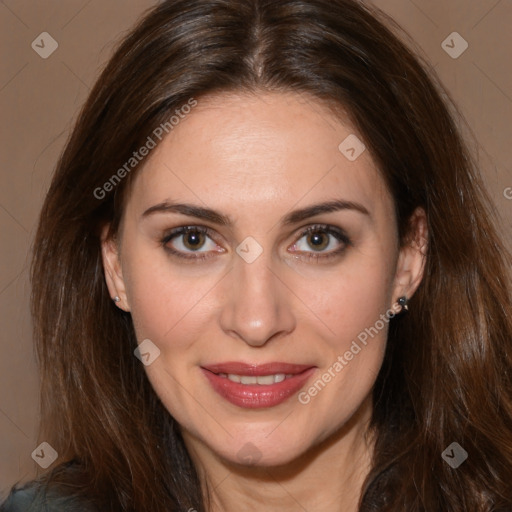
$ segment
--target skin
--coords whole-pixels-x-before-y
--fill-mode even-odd
[[[348,121],[340,122],[317,100],[293,93],[223,94],[200,99],[199,103],[150,154],[132,186],[117,238],[109,240],[105,226],[102,244],[106,281],[112,296],[120,296],[119,307],[131,313],[138,340],[151,339],[161,353],[145,370],[154,390],[182,428],[184,440],[202,479],[213,489],[211,510],[290,510],[356,511],[361,487],[369,469],[373,443],[368,427],[372,409],[371,391],[384,357],[388,323],[305,405],[295,395],[276,407],[247,410],[229,403],[212,389],[199,368],[209,363],[240,361],[256,364],[275,361],[314,365],[317,369],[302,390],[306,390],[345,353],[360,333],[371,326],[404,295],[411,297],[421,281],[424,265],[425,218],[423,210],[415,211],[412,241],[400,249],[392,199],[368,151],[364,151],[355,161],[349,161],[337,147],[354,129]],[[171,211],[142,216],[147,209],[165,201],[188,203],[216,210],[233,220],[229,227]],[[289,226],[280,220],[291,211],[338,198],[362,205],[369,214],[350,209],[320,214]],[[213,230],[194,251],[185,236],[177,236],[166,245],[191,256],[208,255],[206,260],[187,260],[167,253],[161,240],[172,228],[200,225]],[[302,231],[319,223],[344,230],[351,242],[347,244],[320,230],[320,251]],[[246,237],[254,237],[263,252],[249,264],[235,250]],[[331,258],[314,259],[343,247],[343,252]],[[251,452],[253,462],[240,458],[243,450]]]

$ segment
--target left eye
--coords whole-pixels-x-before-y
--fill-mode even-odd
[[[304,231],[301,237],[292,247],[292,252],[296,251],[307,252],[311,249],[313,249],[313,253],[339,253],[341,244],[341,250],[345,249],[345,246],[350,244],[350,240],[348,238],[342,231],[326,226],[312,226]]]
[[[339,241],[339,237],[337,238],[335,233],[327,229],[314,228],[314,229],[309,230],[304,234],[301,237],[298,242],[297,242],[292,246],[295,247],[300,251],[307,251],[307,248],[301,247],[300,240],[305,239],[308,246],[313,248],[315,252],[323,251],[332,245],[333,237]]]

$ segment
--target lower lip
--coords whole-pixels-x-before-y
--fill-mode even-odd
[[[255,385],[251,384],[247,385],[234,382],[226,377],[222,377],[208,370],[201,368],[204,374],[207,378],[215,391],[224,398],[233,404],[240,407],[253,409],[260,408],[267,408],[279,405],[301,389],[316,369],[312,367],[299,374],[290,377],[279,383],[275,383],[270,385]]]

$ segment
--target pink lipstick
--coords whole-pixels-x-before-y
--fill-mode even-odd
[[[315,370],[315,366],[275,362],[258,365],[236,362],[225,362],[227,363],[210,364],[200,368],[216,392],[234,405],[245,408],[264,408],[273,407],[278,405],[300,390]]]

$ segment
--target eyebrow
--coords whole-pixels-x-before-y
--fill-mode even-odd
[[[230,217],[212,209],[184,203],[173,203],[169,201],[165,201],[151,207],[144,211],[141,217],[145,218],[154,214],[161,213],[176,213],[209,221],[222,226],[232,226],[233,223]],[[286,226],[298,223],[302,221],[320,214],[346,210],[356,211],[362,214],[370,216],[369,211],[362,205],[356,202],[341,200],[334,200],[309,206],[289,213],[282,218],[282,224]]]

